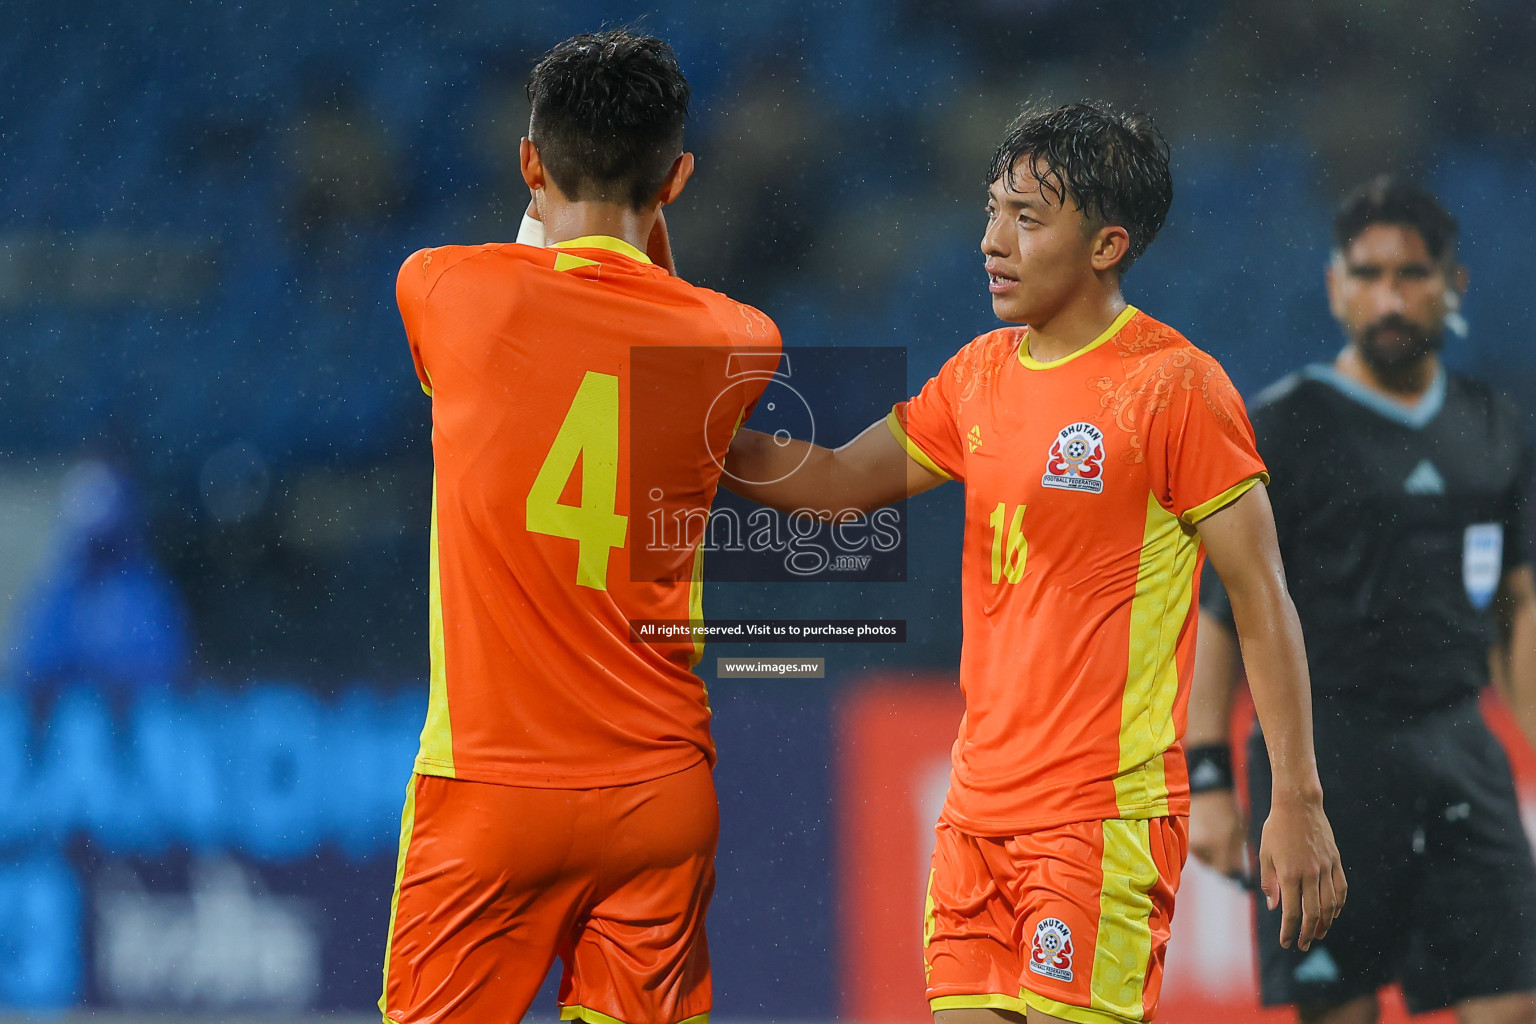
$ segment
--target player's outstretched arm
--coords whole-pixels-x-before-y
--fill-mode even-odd
[[[1501,643],[1494,653],[1498,668],[1494,675],[1496,685],[1528,743],[1536,748],[1536,574],[1528,564],[1505,572],[1496,598],[1495,609],[1501,632]]]
[[[1347,887],[1332,830],[1325,815],[1313,744],[1309,677],[1299,620],[1287,589],[1266,488],[1259,483],[1227,507],[1201,520],[1197,530],[1229,595],[1250,689],[1267,744],[1273,775],[1272,811],[1262,830],[1259,854],[1261,881],[1269,906],[1282,909],[1280,944],[1288,948],[1294,940],[1303,950],[1326,933],[1344,903]]]
[[[1203,611],[1200,615],[1185,743],[1191,766],[1191,802],[1189,826],[1189,851],[1207,865],[1231,878],[1240,878],[1247,873],[1243,857],[1244,824],[1231,779],[1230,732],[1232,698],[1241,675],[1241,657],[1237,636],[1224,621]],[[1208,781],[1199,776],[1219,773],[1221,778]]]
[[[949,479],[924,467],[909,456],[883,421],[877,421],[847,444],[835,449],[747,430],[739,430],[729,450],[721,484],[741,496],[786,513],[805,512],[827,519],[845,510],[868,511],[936,487]]]

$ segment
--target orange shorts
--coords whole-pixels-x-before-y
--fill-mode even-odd
[[[707,1019],[712,989],[703,920],[713,888],[718,811],[711,770],[703,761],[679,773],[634,785],[578,790],[523,788],[414,774],[407,793],[380,1009],[387,1023],[460,1022],[495,1024],[522,1019],[557,956],[564,965],[559,989],[560,1017],[604,1024],[664,1024]]]
[[[928,996],[932,1010],[985,1007],[1024,1013],[1029,1008],[1083,1024],[1149,1021],[1156,1010],[1175,895],[1187,849],[1187,819],[1091,821],[1002,838],[973,837],[939,822],[925,913],[924,944]]]

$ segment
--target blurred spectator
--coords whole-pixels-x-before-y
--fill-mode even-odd
[[[699,143],[699,174],[682,204],[686,209],[674,238],[680,274],[751,296],[765,293],[799,269],[816,238],[813,231],[835,199],[827,185],[828,156],[841,129],[827,106],[817,103],[795,71],[766,65],[751,68],[742,87],[719,107],[711,130]]]
[[[399,198],[399,176],[395,152],[384,130],[362,105],[350,76],[339,74],[317,80],[309,89],[310,100],[291,129],[293,166],[297,180],[291,211],[293,230],[300,240],[310,245],[331,243],[336,235],[379,223]]]
[[[35,593],[22,596],[7,669],[10,685],[35,692],[76,680],[90,681],[110,690],[125,692],[172,683],[184,673],[188,659],[187,614],[181,597],[149,554],[138,500],[128,479],[103,461],[91,460],[79,463],[66,474],[61,490],[61,515],[56,552]]]

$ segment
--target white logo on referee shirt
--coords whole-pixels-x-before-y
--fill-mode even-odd
[[[1051,445],[1042,484],[1047,487],[1100,494],[1104,488],[1103,465],[1105,457],[1102,432],[1091,423],[1077,422],[1063,428]]]
[[[1029,966],[1031,971],[1059,981],[1071,982],[1074,977],[1072,967],[1073,947],[1070,927],[1056,918],[1046,918],[1039,922],[1033,936]]]
[[[1502,574],[1503,558],[1503,526],[1498,523],[1480,523],[1467,526],[1464,536],[1463,564],[1464,584],[1469,600],[1478,610],[1487,609],[1495,594]]]

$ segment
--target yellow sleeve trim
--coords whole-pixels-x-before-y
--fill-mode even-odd
[[[420,386],[425,394],[430,397],[433,395],[433,389],[427,384],[421,381]]]
[[[1028,1007],[1023,999],[998,993],[987,994],[945,996],[929,999],[930,1009],[935,1012],[948,1009],[984,1008],[1005,1010],[1025,1015]]]
[[[1047,362],[1036,360],[1028,352],[1028,330],[1021,337],[1018,350],[1018,358],[1021,364],[1032,370],[1043,370],[1058,367],[1082,356],[1102,346],[1121,330],[1140,310],[1134,306],[1129,304],[1099,336],[1085,346],[1061,358]]]
[[[588,1024],[628,1024],[624,1021],[580,1005],[561,1006],[560,1017],[562,1021],[578,1020],[588,1022]],[[676,1024],[707,1024],[710,1015],[707,1011],[673,1023]]]
[[[1076,1006],[1055,1001],[1026,989],[1022,990],[1023,1002],[1040,1012],[1077,1024],[1135,1024],[1133,1019],[1100,1009]]]
[[[1261,472],[1249,477],[1205,502],[1187,511],[1180,518],[1184,523],[1192,525],[1232,503],[1249,491],[1255,485],[1261,483],[1268,484],[1270,478],[1268,472]]]
[[[911,439],[900,423],[894,408],[886,416],[886,423],[891,432],[908,456],[928,470],[949,480],[953,479],[952,475],[943,469]]]
[[[646,264],[654,263],[645,253],[627,241],[616,237],[604,235],[590,235],[551,244],[547,248],[562,249],[600,249],[615,252]]]

